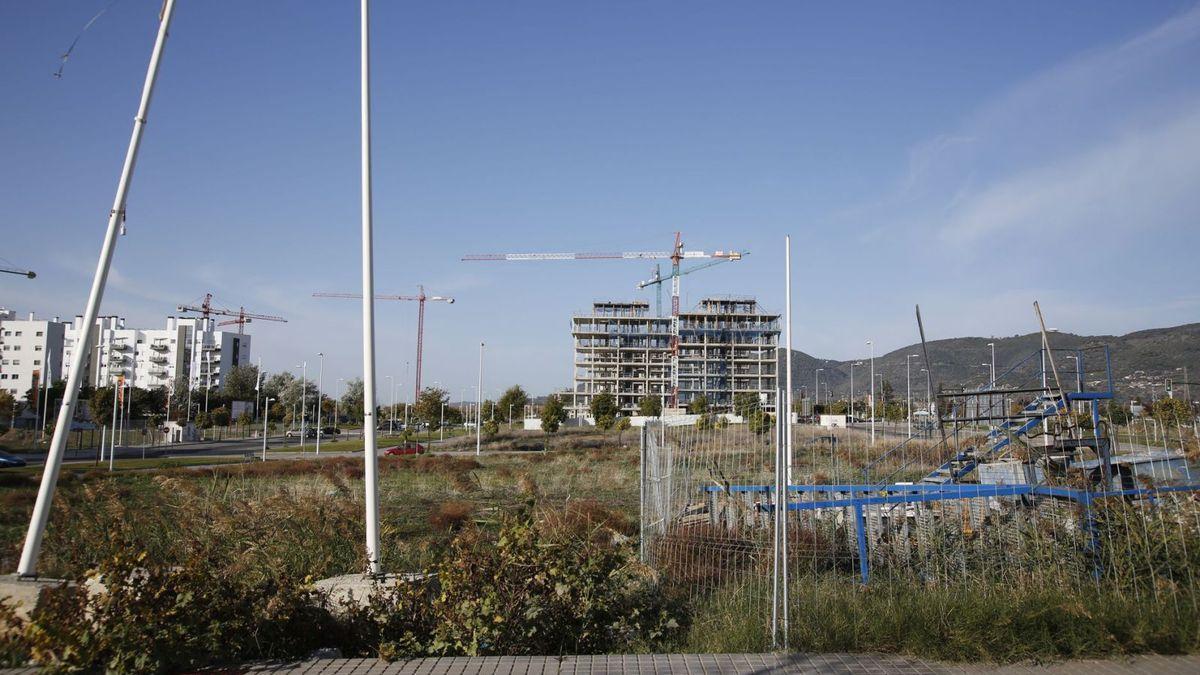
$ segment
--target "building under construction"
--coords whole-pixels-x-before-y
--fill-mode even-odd
[[[776,350],[779,336],[779,315],[763,312],[754,298],[711,297],[703,299],[693,310],[680,313],[678,344],[678,407],[684,408],[698,396],[704,396],[714,412],[731,412],[735,394],[746,392],[758,395],[764,409],[774,413],[777,382]],[[671,318],[651,315],[647,301],[595,302],[590,314],[574,316],[571,331],[574,343],[573,394],[570,403],[572,417],[587,417],[593,396],[607,392],[615,396],[623,414],[635,415],[643,396],[658,397],[668,409],[673,390]]]

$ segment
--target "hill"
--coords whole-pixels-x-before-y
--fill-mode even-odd
[[[1175,369],[1186,365],[1191,382],[1200,382],[1200,322],[1172,327],[1151,329],[1118,336],[1108,335],[1086,336],[1060,332],[1053,332],[1050,338],[1053,349],[1079,349],[1107,345],[1110,349],[1115,387],[1119,398],[1164,396],[1167,380],[1183,383],[1183,373]],[[1040,348],[1040,333],[1031,333],[1006,338],[966,337],[929,341],[928,348],[934,377],[933,388],[975,387],[986,383],[990,368],[983,366],[991,360],[990,343],[995,343],[997,373],[1003,371]],[[850,361],[824,360],[793,349],[792,355],[794,386],[812,391],[816,369],[824,369],[820,376],[822,395],[827,384],[834,399],[847,397],[850,387]],[[903,396],[906,388],[906,355],[911,355],[913,399],[924,396],[926,383],[921,369],[926,365],[918,342],[875,357],[875,371],[899,395]],[[855,396],[860,396],[869,388],[868,363],[865,356],[854,370]],[[1068,361],[1059,364],[1060,374],[1071,368]],[[1200,399],[1200,386],[1196,386],[1191,393],[1193,399]],[[1176,388],[1178,396],[1182,396],[1184,388],[1180,383]]]

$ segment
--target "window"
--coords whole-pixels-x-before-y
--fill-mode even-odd
[[[20,361],[18,360],[13,360],[12,363],[12,365],[20,365]]]
[[[34,360],[32,364],[36,366],[41,365],[41,361],[39,360]]]
[[[35,351],[42,351],[43,349],[42,345],[35,345],[34,350]]]
[[[20,345],[14,345],[12,350],[15,351],[20,351],[21,347]]]
[[[3,373],[0,373],[0,379],[8,379],[8,375]]]
[[[14,334],[15,337],[18,337],[22,335],[22,331],[15,331]]]
[[[44,335],[43,331],[37,331],[35,335],[37,337],[41,337]]]

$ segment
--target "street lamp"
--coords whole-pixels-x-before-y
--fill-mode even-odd
[[[871,445],[875,445],[875,419],[876,415],[875,404],[875,384],[873,342],[872,340],[865,341],[870,348],[870,364],[871,386]]]
[[[269,412],[269,404],[276,399],[268,397],[264,401],[263,430],[263,438],[262,459],[265,463],[267,457]]]
[[[991,364],[990,362],[991,370],[991,384],[988,388],[994,388],[995,386],[996,375],[995,362],[995,342],[990,342],[986,345],[991,348]]]
[[[307,360],[298,365],[302,370],[302,399],[300,409],[300,415],[301,419],[300,424],[301,450],[304,451],[305,444],[306,426],[306,374]]]
[[[820,385],[819,381],[819,377],[820,373],[825,369],[823,368],[816,368],[814,376],[814,390],[816,398],[814,404],[813,414],[816,415],[815,409],[815,405],[819,403]]]
[[[388,375],[384,377],[389,381],[390,399],[391,400],[389,414],[389,435],[394,435],[394,417],[395,395],[395,385],[394,376]]]
[[[851,362],[850,367],[850,392],[849,413],[851,424],[854,420],[854,370],[855,366],[861,366],[862,362]]]
[[[334,399],[334,403],[335,411],[333,423],[335,430],[340,426],[340,418],[338,409],[339,407],[340,397],[342,394],[342,383],[344,382],[344,378],[338,378],[335,389],[336,395]]]
[[[481,417],[483,382],[483,360],[485,343],[481,340],[479,351],[479,363],[478,382],[477,399],[476,422],[476,434],[477,438],[476,451],[477,457],[481,451]]]
[[[323,377],[323,361],[324,355],[322,351],[317,354],[319,358],[319,368],[318,385],[316,395],[317,400],[316,411],[317,430],[315,451],[315,455],[319,456],[322,431],[322,399]]]
[[[906,414],[908,425],[908,436],[912,437],[912,420],[911,397],[911,358],[917,357],[917,354],[906,355],[906,379],[907,383],[906,390]]]

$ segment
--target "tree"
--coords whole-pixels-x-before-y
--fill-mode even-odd
[[[88,408],[91,419],[96,424],[104,426],[112,426],[112,418],[114,403],[114,387],[102,387],[94,390],[88,400]]]
[[[567,419],[567,413],[562,400],[558,395],[552,394],[546,400],[542,407],[541,416],[541,426],[544,432],[549,433],[553,433],[557,432],[560,426]]]
[[[448,403],[449,396],[447,390],[431,387],[425,387],[419,394],[411,412],[420,420],[428,424],[430,430],[436,430],[440,428],[443,415],[443,406],[447,406],[445,411],[449,412]]]
[[[1128,408],[1114,401],[1109,401],[1107,406],[1106,415],[1113,425],[1122,426],[1128,424],[1130,419],[1130,414]]]
[[[1190,422],[1191,418],[1191,412],[1188,405],[1185,401],[1174,398],[1165,398],[1159,400],[1154,404],[1153,411],[1153,415],[1162,425],[1175,424],[1183,422]]]
[[[642,397],[639,403],[639,415],[646,417],[659,417],[662,413],[662,406],[661,399],[656,396],[647,395]]]
[[[616,399],[610,392],[605,392],[593,397],[589,407],[592,416],[595,421],[596,427],[602,430],[610,430],[621,412]]]
[[[0,420],[11,423],[12,419],[15,415],[16,399],[6,390],[0,389]],[[11,424],[4,424],[5,428]]]
[[[749,430],[753,433],[760,435],[767,433],[771,428],[773,424],[773,419],[771,415],[760,409],[751,412],[747,418]]]
[[[224,394],[230,401],[255,401],[259,392],[255,392],[255,387],[258,382],[259,371],[257,365],[235,365],[224,378]]]
[[[218,426],[228,426],[230,421],[230,413],[229,409],[223,406],[221,406],[210,410],[208,417],[212,424]]]
[[[712,429],[714,425],[713,416],[709,413],[705,412],[700,414],[695,423],[696,430],[703,431]]]
[[[757,394],[750,392],[739,392],[734,397],[733,404],[734,414],[743,418],[748,418],[752,411],[761,409],[761,401]]]
[[[519,415],[523,416],[525,407],[529,404],[529,396],[520,385],[514,385],[506,390],[502,395],[497,402],[499,413],[504,416],[505,421],[512,423],[513,417]]]
[[[349,420],[363,420],[365,416],[364,399],[364,384],[362,378],[354,378],[346,382],[344,391],[340,402],[339,413],[345,416]]]
[[[482,426],[481,430],[484,436],[490,439],[495,437],[499,431],[499,421],[494,417],[487,420]]]
[[[707,399],[704,395],[699,395],[693,399],[687,406],[687,410],[689,414],[702,415],[708,412],[709,408],[709,403]]]

